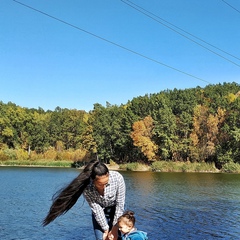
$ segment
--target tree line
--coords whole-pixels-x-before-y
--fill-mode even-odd
[[[219,169],[225,164],[232,162],[240,164],[240,85],[233,82],[181,90],[177,89],[163,91],[136,97],[126,103],[119,106],[106,103],[106,107],[96,103],[91,111],[87,112],[83,110],[61,108],[57,106],[54,111],[45,111],[41,108],[35,109],[24,108],[10,102],[6,104],[0,101],[0,160],[11,159],[32,159],[37,156],[54,159],[69,159],[73,161],[85,161],[97,154],[100,159],[107,163],[111,160],[118,163],[144,162],[149,163],[162,160],[166,161],[197,162],[214,162]]]

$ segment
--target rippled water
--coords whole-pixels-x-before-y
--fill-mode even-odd
[[[167,173],[137,172],[121,172],[125,179],[127,187],[126,208],[135,211],[137,220],[136,224],[138,228],[147,232],[150,240],[171,239],[240,239],[240,175],[233,174]],[[94,240],[92,227],[90,210],[86,202],[81,197],[75,206],[66,214],[57,219],[45,228],[41,227],[41,222],[46,215],[51,203],[51,197],[56,191],[70,182],[79,173],[77,169],[37,168],[0,168],[0,239],[7,240],[19,239],[74,240],[81,239]]]

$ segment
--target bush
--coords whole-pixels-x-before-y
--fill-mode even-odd
[[[153,172],[154,171],[167,172],[172,171],[172,168],[169,164],[169,162],[163,161],[155,161],[157,162],[153,162],[151,166]]]
[[[78,149],[74,151],[74,155],[73,160],[76,161],[82,161],[87,158],[88,154],[87,155],[87,150],[79,149]]]
[[[118,164],[111,159],[110,160],[109,163],[110,166],[116,166]]]
[[[16,160],[17,159],[17,155],[15,150],[11,149],[4,149],[3,151],[4,153],[7,157],[7,159],[12,160]]]
[[[225,164],[224,164],[222,168],[223,173],[224,172],[233,173],[240,173],[240,164],[232,162],[230,162]]]
[[[34,160],[35,161],[40,159],[44,159],[44,155],[42,154],[37,154],[36,151],[31,151],[29,157],[30,160]]]
[[[8,148],[7,144],[1,143],[0,144],[0,150],[3,150]]]
[[[214,163],[206,163],[204,162],[200,163],[194,162],[196,163],[186,162],[176,162],[158,161],[153,163],[152,162],[151,169],[152,167],[152,171],[169,172],[218,172],[218,171],[215,166]]]
[[[73,160],[74,153],[70,151],[61,151],[63,152],[58,152],[56,158],[56,160],[66,160],[70,161]]]
[[[44,154],[44,158],[46,159],[50,159],[52,160],[56,159],[57,155],[57,151],[53,148],[48,149]]]
[[[131,171],[136,171],[137,169],[138,164],[136,163],[128,163],[126,166],[126,170]]]
[[[84,166],[85,166],[85,161],[73,161],[75,162],[71,163],[71,167],[74,168],[80,168]]]
[[[233,157],[232,157],[233,155],[231,150],[227,151],[227,152],[223,154],[224,153],[219,153],[217,156],[217,161],[216,163],[221,166],[225,165],[223,164],[231,163],[233,161]]]
[[[8,160],[8,156],[3,152],[5,151],[0,150],[0,161],[4,161]]]
[[[27,151],[22,149],[17,149],[19,150],[16,150],[17,159],[20,160],[26,160],[30,157],[29,156]]]
[[[148,171],[149,169],[149,167],[145,164],[140,163],[136,162],[132,163],[129,163],[125,164],[125,169],[129,171]]]

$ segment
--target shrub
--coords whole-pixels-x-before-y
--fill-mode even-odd
[[[230,162],[225,164],[224,164],[222,168],[223,173],[224,172],[233,173],[240,173],[240,164],[232,162]]]
[[[49,159],[54,160],[57,156],[57,151],[55,149],[51,148],[49,149],[44,153],[44,157],[45,159]]]
[[[126,170],[131,171],[144,171],[149,170],[149,167],[145,164],[140,163],[136,162],[132,162],[134,163],[127,163],[125,166]]]
[[[169,166],[168,162],[164,161],[155,161],[157,162],[153,162],[151,166],[152,170],[152,171],[156,171],[167,172],[169,171]]]
[[[75,162],[71,163],[71,167],[74,168],[80,168],[84,166],[85,166],[85,161],[73,161]]]
[[[12,160],[16,160],[17,159],[17,155],[15,150],[11,149],[4,149],[3,151],[4,153],[7,157],[7,159]]]
[[[74,156],[74,152],[70,151],[64,151],[60,152],[57,154],[57,158],[55,158],[61,160],[65,160],[69,161],[73,160]]]
[[[0,150],[0,161],[4,161],[8,160],[8,156],[5,154],[3,150]]]
[[[22,149],[17,149],[19,150],[16,150],[17,159],[20,160],[26,160],[30,157],[29,156],[27,151]]]
[[[152,163],[151,167],[153,171],[168,172],[216,172],[218,171],[215,166],[214,163],[209,163],[201,162],[203,163],[193,162],[195,163],[187,162],[176,162],[159,161]]]
[[[74,151],[74,153],[73,160],[76,161],[84,161],[82,160],[86,159],[87,155],[87,151],[82,149],[78,149]]]
[[[114,162],[111,158],[109,162],[110,166],[116,166],[117,165],[116,162]]]
[[[36,151],[31,151],[29,157],[30,160],[34,160],[35,162],[35,160],[44,159],[44,155],[42,154],[37,154]]]
[[[231,159],[233,159],[232,155],[233,155],[231,150],[227,151],[227,152],[223,154],[224,153],[219,153],[217,156],[217,164],[221,165],[222,166],[225,164],[230,163],[234,160]]]

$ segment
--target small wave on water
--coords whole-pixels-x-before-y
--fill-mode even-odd
[[[136,211],[138,215],[138,227],[149,233],[150,239],[203,239],[240,239],[240,179],[237,175],[239,181],[234,181],[237,185],[228,180],[220,179],[218,175],[180,174],[175,173],[169,174],[163,174],[159,173],[159,179],[153,178],[152,184],[149,184],[150,178],[147,176],[148,184],[140,185],[141,190],[137,190],[137,186],[132,185],[131,190],[135,189],[135,200],[131,200],[130,204]],[[147,185],[151,185],[148,193],[145,189]],[[144,174],[142,176],[144,180]]]
[[[150,240],[189,239],[198,240],[209,239],[240,239],[240,175],[214,174],[165,173],[139,172],[122,172],[126,182],[127,191],[126,198],[126,209],[130,209],[134,211],[136,215],[136,224],[137,228],[147,232]],[[75,206],[68,212],[54,221],[54,222],[45,227],[41,226],[42,220],[46,215],[51,204],[51,197],[57,190],[65,185],[79,173],[75,170],[61,169],[0,168],[0,180],[1,184],[0,199],[0,240],[94,240],[94,234],[92,229],[91,216],[91,212],[87,204],[81,197]]]

